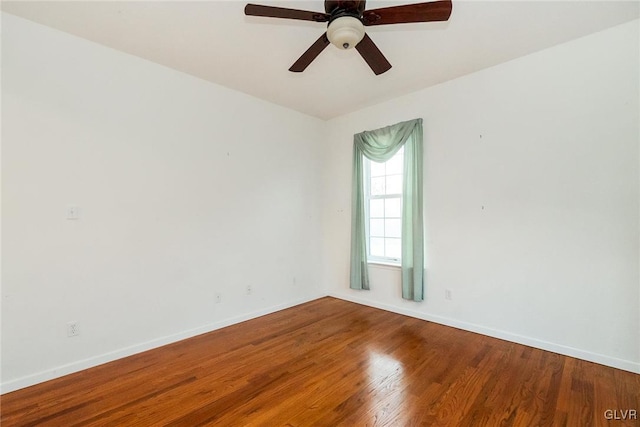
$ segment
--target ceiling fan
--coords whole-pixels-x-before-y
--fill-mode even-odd
[[[368,26],[407,23],[441,21],[448,21],[452,8],[451,0],[441,0],[424,3],[394,6],[369,10],[365,10],[366,0],[325,0],[325,13],[253,4],[247,4],[244,11],[246,15],[323,22],[328,22],[328,29],[288,70],[294,72],[302,72],[330,43],[341,49],[350,49],[354,46],[376,75],[382,74],[390,69],[391,65],[365,31],[363,27]]]

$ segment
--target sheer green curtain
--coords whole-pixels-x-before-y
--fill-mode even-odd
[[[354,289],[369,289],[369,282],[367,266],[367,243],[365,225],[365,197],[363,177],[364,156],[376,162],[388,161],[404,144],[402,235],[402,294],[403,298],[421,302],[424,297],[424,245],[422,181],[422,119],[416,119],[372,131],[367,131],[354,135],[353,159],[352,207],[351,256],[351,268],[350,287]]]

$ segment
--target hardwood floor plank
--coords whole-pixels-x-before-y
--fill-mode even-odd
[[[200,425],[245,426],[511,426],[612,426],[603,413],[607,410],[640,410],[640,375],[619,370],[496,339],[332,298],[321,299],[21,390],[0,396],[1,426],[196,426]],[[616,426],[638,426],[638,420],[615,420]]]

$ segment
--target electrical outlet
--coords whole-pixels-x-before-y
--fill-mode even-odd
[[[78,322],[71,322],[67,323],[67,336],[69,337],[73,337],[78,336],[80,332]]]
[[[216,294],[215,292],[215,303],[217,304],[222,302],[222,298],[221,293],[217,292]]]
[[[445,289],[445,299],[448,300],[452,300],[452,291],[449,289]]]
[[[252,293],[252,285],[247,285],[246,289],[246,293],[247,295],[251,295]]]

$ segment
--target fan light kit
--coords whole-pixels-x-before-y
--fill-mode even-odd
[[[364,37],[365,33],[364,26],[360,20],[353,17],[345,16],[336,19],[329,24],[327,31],[327,38],[333,45],[341,49],[349,49],[356,46]]]
[[[451,0],[441,0],[424,3],[396,6],[366,10],[366,0],[325,0],[325,13],[270,6],[247,4],[245,8],[245,14],[251,16],[269,17],[321,22],[328,22],[328,28],[294,64],[290,67],[289,71],[296,72],[301,72],[330,44],[345,50],[355,47],[376,75],[382,74],[390,69],[391,65],[365,31],[365,26],[371,26],[393,24],[441,21],[447,21],[451,15],[452,7]]]

